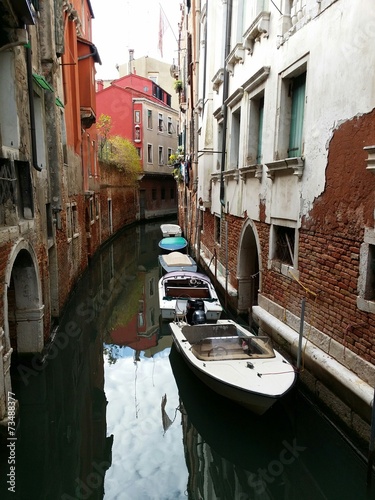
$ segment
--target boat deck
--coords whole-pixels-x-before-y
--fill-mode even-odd
[[[272,358],[276,356],[269,337],[248,335],[250,336],[239,335],[237,329],[234,325],[224,325],[212,324],[214,325],[194,326],[185,326],[182,331],[187,341],[192,345],[191,351],[198,359],[206,361],[252,359],[257,359]]]

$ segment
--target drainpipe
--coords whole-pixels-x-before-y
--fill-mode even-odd
[[[32,164],[34,168],[38,171],[42,171],[42,167],[38,166],[37,155],[36,135],[35,120],[34,98],[33,93],[33,86],[32,63],[32,58],[31,41],[30,34],[27,27],[29,43],[26,47],[27,78],[29,99],[30,121],[31,142],[32,160]]]
[[[223,173],[225,169],[226,149],[227,123],[227,107],[225,104],[228,94],[229,73],[226,69],[226,59],[230,52],[231,29],[232,13],[232,0],[228,0],[227,6],[226,21],[225,51],[224,52],[224,70],[223,93],[223,102],[222,106],[223,110],[223,128],[221,163],[220,193],[220,202],[223,208],[225,207],[225,203],[224,182]]]

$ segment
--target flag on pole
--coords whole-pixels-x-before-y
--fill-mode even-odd
[[[163,56],[163,36],[167,28],[166,21],[167,21],[161,5],[160,4],[160,8],[159,27],[159,33],[158,48],[162,58]]]

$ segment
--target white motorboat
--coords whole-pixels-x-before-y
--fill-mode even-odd
[[[194,259],[190,255],[186,254],[176,251],[167,254],[158,256],[158,259],[161,271],[161,274],[164,274],[175,271],[186,271],[197,272],[197,265]]]
[[[217,393],[247,408],[256,414],[261,415],[267,411],[272,405],[290,391],[296,380],[296,373],[294,367],[279,353],[273,349],[270,337],[254,335],[243,327],[232,320],[218,320],[216,324],[199,324],[191,325],[186,321],[179,318],[169,324],[172,334],[174,343],[189,367],[200,380]]]
[[[195,310],[200,311],[204,316],[204,321],[212,322],[216,321],[220,318],[222,311],[222,307],[214,287],[209,277],[201,273],[186,271],[174,271],[166,274],[160,278],[158,285],[160,310],[162,319],[171,321],[175,319],[176,315],[180,311],[181,316],[189,318]]]
[[[163,238],[170,237],[178,236],[182,236],[182,230],[180,226],[176,224],[161,224],[160,228],[162,232],[163,236]]]

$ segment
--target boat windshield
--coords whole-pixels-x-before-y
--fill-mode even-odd
[[[275,357],[275,353],[273,349],[271,339],[265,336],[230,336],[222,337],[207,337],[192,345],[191,349],[193,354],[198,358],[205,361],[224,360],[231,360],[269,358]]]

